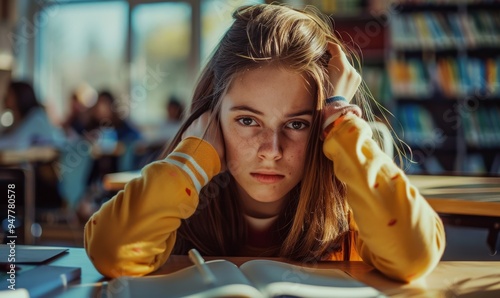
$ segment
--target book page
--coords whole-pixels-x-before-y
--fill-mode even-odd
[[[106,290],[108,298],[155,297],[204,297],[262,297],[260,292],[255,288],[251,284],[236,265],[228,261],[222,260],[214,260],[205,263],[208,267],[215,277],[214,283],[207,283],[196,267],[192,266],[170,274],[162,275],[138,277],[123,277],[117,278],[109,282]]]
[[[385,297],[382,293],[375,289],[354,279],[344,272],[338,269],[315,269],[297,266],[280,262],[265,260],[253,260],[240,265],[240,269],[254,285],[257,288],[268,297],[286,296],[305,297]]]

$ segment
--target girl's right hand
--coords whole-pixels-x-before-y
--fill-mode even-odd
[[[225,149],[223,136],[222,131],[218,122],[215,118],[211,116],[211,112],[207,111],[194,121],[191,124],[184,132],[182,135],[183,140],[188,137],[192,136],[200,138],[211,144],[215,149],[219,156],[221,164],[221,172],[225,170],[226,167],[225,162]]]

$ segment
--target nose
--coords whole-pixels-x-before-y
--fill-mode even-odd
[[[273,160],[277,160],[281,159],[283,154],[282,149],[280,142],[280,130],[275,130],[268,129],[261,133],[259,146],[258,153],[259,158],[264,159]]]

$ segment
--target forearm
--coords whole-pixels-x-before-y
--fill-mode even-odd
[[[182,143],[166,160],[153,163],[143,169],[141,177],[133,180],[128,183],[123,191],[121,191],[90,218],[85,227],[85,247],[88,254],[97,269],[104,275],[111,277],[123,275],[143,275],[154,271],[164,263],[172,251],[176,238],[176,231],[180,225],[182,219],[187,218],[193,214],[197,207],[199,189],[209,181],[220,169],[218,158],[209,158],[217,155],[212,147],[206,143],[191,139]]]
[[[353,115],[347,115],[344,120],[334,126],[325,140],[324,150],[328,157],[334,161],[335,175],[348,186],[348,201],[353,211],[354,218],[359,228],[358,250],[363,260],[373,265],[387,275],[397,279],[406,281],[414,279],[427,273],[437,264],[443,252],[445,243],[443,226],[438,216],[410,182],[401,169],[396,166],[390,157],[383,153],[376,143],[371,138],[371,130],[368,124],[360,118]]]

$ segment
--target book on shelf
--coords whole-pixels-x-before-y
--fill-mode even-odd
[[[254,260],[248,261],[238,267],[233,263],[223,259],[204,262],[200,264],[191,266],[176,272],[164,275],[137,277],[118,277],[109,282],[106,288],[107,298],[162,297],[267,297],[366,297],[385,297],[381,292],[353,278],[343,271],[336,269],[317,269],[298,266],[271,260]]]
[[[500,58],[450,57],[437,58],[436,61],[411,58],[407,60],[394,59],[389,61],[389,73],[391,84],[391,90],[394,95],[398,97],[416,97],[423,98],[430,97],[434,94],[442,94],[444,98],[453,99],[469,95],[494,98],[500,96],[500,77],[498,74],[500,67]]]
[[[482,47],[495,47],[500,45],[500,37],[498,33],[497,24],[498,13],[485,10],[478,10],[467,14],[454,12],[445,13],[433,11],[418,12],[406,13],[393,16],[393,26],[391,26],[391,35],[394,48],[403,50],[407,50],[423,48],[428,50],[435,49],[469,48]]]

